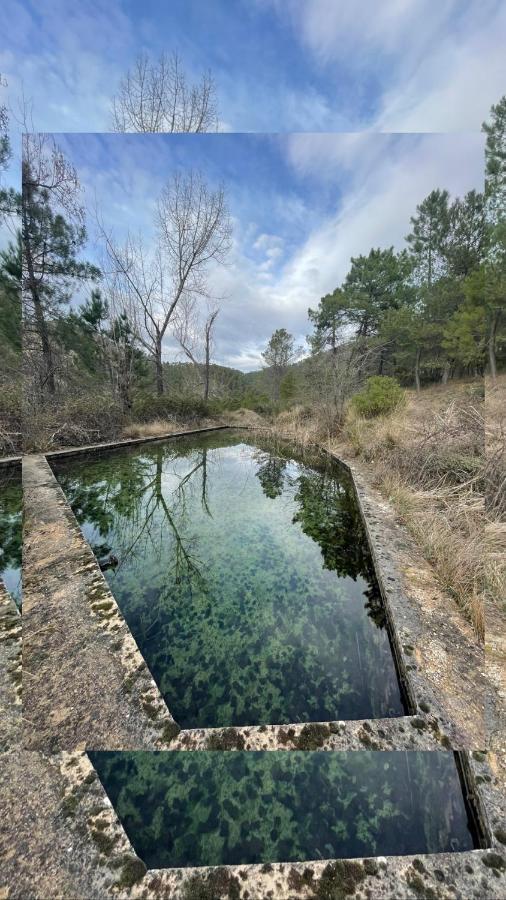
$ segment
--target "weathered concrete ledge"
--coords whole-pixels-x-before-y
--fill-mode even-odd
[[[180,730],[171,743],[171,750],[345,750],[428,750],[441,751],[449,748],[450,742],[446,735],[439,731],[437,722],[429,718],[420,716],[407,716],[397,718],[300,723],[285,725],[268,725]]]
[[[230,429],[236,430],[238,426],[222,425],[217,425],[208,427],[188,430],[189,431],[167,433],[160,435],[118,440],[120,441],[86,445],[46,452],[44,455],[46,459],[57,458],[62,458],[70,456],[89,453],[94,454],[120,448],[126,448],[133,445],[165,441],[171,438],[176,438],[194,434]]]
[[[6,818],[7,830],[3,837],[4,862],[1,870],[0,895],[13,899],[30,897],[123,898],[190,900],[201,898],[241,900],[304,900],[312,898],[426,898],[430,900],[452,900],[456,898],[498,900],[506,895],[506,859],[505,760],[490,754],[461,754],[466,784],[482,817],[484,848],[465,852],[344,860],[319,860],[297,863],[147,870],[136,854],[89,760],[85,753],[63,753],[51,758],[38,753],[22,751],[3,755],[2,792],[11,814]]]
[[[74,516],[45,458],[40,456],[25,456],[23,464],[24,506],[25,512],[24,543],[23,666],[23,741],[26,748],[53,752],[81,747],[112,749],[152,749],[167,746],[177,728],[107,585],[90,547],[83,538]]]
[[[22,707],[21,686],[22,679],[21,664],[21,617],[15,603],[0,581],[0,753],[19,745],[21,740],[21,711]]]

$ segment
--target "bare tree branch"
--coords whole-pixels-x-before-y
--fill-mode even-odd
[[[177,53],[162,53],[155,63],[144,53],[139,55],[133,66],[121,80],[118,91],[112,102],[112,129],[117,132],[187,132],[200,133],[218,130],[218,121],[215,84],[210,73],[204,73],[197,84],[189,84]]]

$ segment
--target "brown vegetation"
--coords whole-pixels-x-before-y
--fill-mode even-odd
[[[495,385],[488,379],[486,387],[486,516],[485,539],[485,571],[487,600],[492,603],[499,602],[502,613],[506,613],[506,373],[497,377]]]
[[[406,402],[388,415],[370,419],[361,418],[349,407],[342,428],[332,436],[308,408],[298,406],[279,415],[275,424],[278,430],[290,433],[299,443],[319,442],[339,454],[358,457],[365,463],[376,485],[395,507],[402,522],[407,526],[436,572],[441,585],[455,600],[480,637],[484,634],[484,594],[486,589],[494,601],[499,599],[504,572],[497,549],[492,555],[492,564],[485,566],[483,555],[484,529],[489,529],[489,541],[496,541],[504,526],[491,522],[491,512],[485,510],[484,495],[487,468],[485,456],[484,397],[483,382],[479,380],[432,386],[417,394],[407,391]]]

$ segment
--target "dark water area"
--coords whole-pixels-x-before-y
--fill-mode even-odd
[[[454,755],[450,752],[326,752],[276,751],[260,752],[170,751],[166,752],[93,752],[89,756],[134,848],[149,868],[278,862],[470,850],[475,846]]]
[[[5,587],[20,608],[22,595],[21,565],[22,561],[22,494],[21,465],[6,466],[0,465],[0,577]]]
[[[184,728],[269,724],[401,716],[405,712],[378,586],[351,480],[345,468],[321,454],[303,454],[287,443],[236,432],[221,431],[120,449],[92,457],[74,457],[51,463],[84,533],[98,558],[114,563],[104,573],[141,651],[176,721]]]

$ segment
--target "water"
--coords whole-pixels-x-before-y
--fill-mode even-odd
[[[55,471],[85,534],[98,558],[116,557],[120,564],[106,570],[107,580],[147,663],[176,721],[184,728],[321,721],[404,715],[404,709],[380,596],[352,485],[345,469],[322,455],[303,456],[288,444],[220,431],[152,444],[146,444],[93,457],[73,457],[55,464]]]
[[[90,752],[92,762],[137,854],[150,868],[276,862],[468,850],[474,847],[472,827],[468,816],[453,753],[440,752],[288,752],[278,751],[258,752]]]
[[[0,578],[18,606],[21,606],[22,587],[21,578],[22,529],[22,494],[21,471],[20,465],[12,466],[0,465]]]

